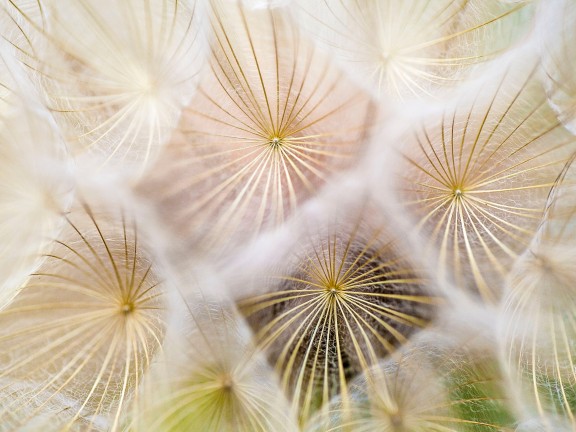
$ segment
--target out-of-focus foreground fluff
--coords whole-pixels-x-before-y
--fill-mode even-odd
[[[390,432],[576,431],[576,2],[567,0],[0,0],[0,431]]]

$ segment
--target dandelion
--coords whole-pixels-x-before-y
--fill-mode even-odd
[[[247,337],[239,317],[221,305],[208,303],[199,300],[186,316],[184,327],[166,348],[163,360],[159,361],[145,386],[144,395],[137,407],[137,419],[134,424],[136,431],[210,431],[259,432],[278,431],[293,432],[297,430],[284,397],[271,370]]]
[[[549,192],[564,164],[574,150],[576,141],[559,127],[556,117],[547,104],[545,94],[533,76],[537,71],[534,66],[523,75],[510,69],[475,92],[473,101],[460,101],[455,107],[444,110],[441,116],[427,120],[404,145],[402,151],[404,161],[400,166],[401,177],[398,188],[400,200],[415,218],[416,229],[424,235],[433,254],[438,257],[440,278],[453,277],[456,285],[477,292],[485,301],[492,302],[500,297],[500,287],[514,261],[528,245],[540,222]]]
[[[576,295],[576,159],[575,0],[0,0],[0,431],[199,432],[566,432],[576,430]]]
[[[503,389],[499,384],[501,378],[496,361],[484,352],[480,352],[470,347],[455,348],[436,339],[431,343],[419,344],[404,351],[398,359],[386,360],[368,370],[350,385],[349,405],[345,405],[341,397],[330,403],[329,415],[313,419],[311,431],[350,431],[361,432],[376,431],[397,432],[401,431],[422,432],[513,431],[514,419],[506,409]]]
[[[527,31],[532,13],[531,5],[523,3],[509,5],[499,1],[453,0],[426,1],[412,0],[399,2],[392,0],[339,0],[332,2],[325,0],[301,0],[297,2],[300,22],[323,44],[330,48],[358,81],[383,95],[402,100],[437,95],[440,89],[453,86],[466,77],[474,66],[490,60],[508,48]]]
[[[574,281],[576,277],[576,248],[573,242],[576,211],[576,187],[572,160],[560,176],[549,201],[545,219],[530,246],[517,262],[509,278],[503,305],[504,311],[502,329],[504,362],[509,368],[510,378],[519,390],[518,396],[526,400],[533,412],[541,418],[547,430],[553,430],[559,418],[574,427],[576,410],[576,370],[574,366],[576,361],[576,347],[574,343],[576,335],[576,304],[574,300]]]
[[[361,231],[368,228],[359,226],[348,233],[342,226],[328,234],[312,239],[301,252],[294,254],[294,261],[285,275],[277,278],[268,293],[241,300],[239,306],[254,331],[259,346],[268,353],[268,357],[281,377],[283,387],[292,397],[294,409],[299,411],[302,422],[339,392],[346,398],[348,382],[355,376],[368,368],[406,342],[412,333],[426,325],[432,314],[432,306],[436,300],[425,292],[422,281],[382,230]]]
[[[248,9],[235,2],[229,3],[214,1],[211,22],[212,35],[210,71],[202,82],[197,96],[185,110],[179,128],[179,133],[168,146],[166,156],[157,166],[158,177],[142,189],[146,195],[156,194],[161,197],[159,207],[172,226],[195,241],[195,247],[213,248],[225,242],[229,246],[236,237],[244,238],[280,224],[304,201],[312,195],[335,174],[351,166],[362,150],[372,108],[369,97],[350,84],[339,70],[311,44],[300,36],[291,21],[278,9]]]
[[[45,0],[36,2],[37,14],[31,13],[12,1],[7,8],[13,17],[26,23],[28,27],[18,26],[21,32],[19,49],[22,62],[30,67],[39,82],[40,88],[74,152],[99,167],[112,163],[122,166],[125,171],[131,168],[138,173],[143,170],[169,136],[183,108],[195,90],[195,78],[202,64],[202,48],[198,8],[195,1],[159,0],[100,1],[88,0],[60,1]]]
[[[74,401],[68,408],[65,428],[71,428],[81,422],[84,430],[119,430],[125,408],[155,353],[160,350],[165,327],[163,290],[158,270],[143,250],[134,224],[117,213],[97,212],[85,204],[76,208],[66,217],[67,225],[43,264],[30,279],[13,303],[0,314],[0,380],[9,382],[20,381],[26,383],[27,389],[16,394],[0,407],[0,420],[18,415],[19,427],[25,427],[40,416],[50,414],[50,407],[62,400]]]

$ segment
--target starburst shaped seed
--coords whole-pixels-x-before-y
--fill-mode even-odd
[[[122,167],[124,174],[129,168],[139,175],[155,157],[177,123],[182,108],[188,101],[197,86],[195,78],[203,62],[197,1],[183,2],[176,0],[127,0],[120,2],[112,0],[43,0],[36,2],[36,8],[24,7],[18,2],[11,1],[5,8],[15,21],[20,34],[6,36],[17,46],[22,62],[29,66],[38,79],[41,91],[68,139],[70,146],[81,162],[100,168],[110,164]]]
[[[360,83],[394,99],[406,99],[437,95],[438,90],[457,84],[475,65],[485,62],[505,50],[527,30],[533,6],[525,3],[507,5],[498,0],[441,0],[429,1],[411,0],[399,2],[394,0],[299,0],[300,21],[324,44],[329,46]]]
[[[365,236],[354,230],[344,234],[335,229],[334,233],[311,240],[302,253],[295,253],[293,265],[269,293],[242,300],[239,307],[254,330],[259,346],[268,353],[268,357],[282,378],[283,387],[292,397],[294,409],[299,410],[301,421],[305,421],[312,413],[339,392],[347,395],[347,382],[357,374],[366,369],[407,341],[411,334],[426,324],[432,315],[432,306],[437,300],[427,294],[420,279],[392,242],[386,240],[381,230],[368,232],[373,236]]]
[[[138,415],[134,430],[155,432],[182,431],[263,432],[273,431],[286,432],[296,432],[297,428],[293,419],[288,405],[266,361],[251,344],[246,332],[242,330],[242,319],[220,305],[206,303],[196,300],[187,317],[185,329],[174,336],[173,341],[169,335],[165,354],[152,371],[144,388],[144,395],[137,408]]]
[[[40,415],[52,402],[62,398],[75,401],[66,428],[79,421],[89,419],[84,430],[104,428],[111,431],[118,431],[127,404],[139,384],[142,375],[161,346],[165,327],[164,305],[165,301],[158,271],[142,249],[134,223],[126,221],[119,213],[96,214],[89,206],[76,207],[66,218],[68,224],[42,266],[30,279],[14,302],[0,314],[0,379],[5,380],[21,380],[33,387],[0,407],[0,420],[17,414],[22,428],[32,419]]]
[[[432,343],[420,344],[409,348],[393,359],[386,360],[366,371],[351,384],[347,402],[341,397],[333,399],[327,413],[320,413],[312,420],[308,429],[312,432],[328,431],[339,432],[367,432],[371,431],[396,432],[512,432],[514,420],[504,402],[504,390],[500,384],[501,376],[495,359],[482,350],[446,345],[436,338]]]
[[[496,81],[492,80],[475,93],[473,101],[465,100],[453,108],[448,108],[440,115],[425,122],[405,144],[402,150],[404,162],[400,164],[399,198],[414,217],[416,230],[426,237],[431,252],[438,261],[440,278],[451,277],[457,285],[480,294],[484,300],[491,302],[499,298],[502,284],[513,262],[529,243],[540,222],[549,192],[562,168],[576,147],[576,140],[564,132],[547,104],[545,95],[534,76],[537,70],[533,65],[527,73],[512,69],[502,74]]]
[[[314,194],[332,176],[351,166],[362,150],[372,108],[369,97],[350,84],[339,70],[308,41],[301,37],[287,15],[276,9],[249,10],[239,4],[214,1],[211,25],[213,33],[211,71],[202,82],[198,95],[184,112],[179,128],[180,133],[167,148],[166,157],[159,163],[152,183],[143,187],[145,195],[156,193],[163,198],[158,208],[178,230],[205,247],[224,243],[228,246],[235,237],[245,238],[264,229],[279,225],[303,202]]]
[[[573,427],[576,423],[576,343],[576,303],[574,299],[574,281],[576,277],[576,248],[574,244],[576,213],[576,168],[572,159],[559,178],[551,194],[544,220],[530,246],[518,260],[508,280],[506,295],[503,300],[504,309],[502,331],[505,364],[509,367],[510,378],[518,390],[518,397],[528,402],[549,430],[554,430],[554,415],[562,418]]]

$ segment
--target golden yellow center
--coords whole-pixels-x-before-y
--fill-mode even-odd
[[[134,304],[131,302],[127,302],[121,305],[121,312],[127,315],[133,312],[135,308]]]
[[[330,284],[326,286],[325,290],[328,294],[332,298],[336,296],[342,291],[342,287],[339,285],[335,283],[330,283]]]
[[[220,377],[220,381],[221,389],[224,391],[228,392],[232,390],[233,386],[233,381],[231,376],[227,374],[224,375]]]
[[[282,139],[278,137],[273,137],[269,142],[269,144],[271,147],[276,149],[282,145]]]

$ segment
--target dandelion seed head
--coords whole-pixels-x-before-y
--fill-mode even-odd
[[[211,430],[245,432],[266,432],[272,430],[291,432],[297,431],[290,412],[271,371],[247,338],[243,337],[240,327],[241,323],[232,311],[215,304],[207,304],[199,302],[188,312],[185,332],[172,340],[175,334],[170,334],[163,361],[157,364],[144,388],[143,396],[138,403],[138,430],[162,431],[183,430]]]
[[[504,344],[503,356],[511,381],[515,385],[518,392],[516,396],[526,405],[544,417],[549,414],[571,418],[573,414],[574,359],[576,358],[576,347],[573,342],[575,335],[573,324],[576,314],[573,283],[576,270],[573,263],[562,262],[539,258],[527,258],[521,261],[512,274],[508,286],[509,291],[504,298],[504,316],[501,330]]]
[[[574,368],[576,353],[574,320],[576,316],[576,303],[574,299],[574,281],[576,277],[576,249],[572,243],[571,231],[575,220],[574,205],[573,158],[571,158],[560,175],[549,196],[545,216],[530,246],[517,261],[507,281],[507,291],[503,301],[504,312],[500,331],[503,342],[503,358],[511,380],[518,392],[517,397],[538,413],[542,420],[551,425],[549,430],[556,430],[556,425],[547,418],[559,416],[574,426]]]
[[[368,94],[355,87],[337,67],[308,40],[301,35],[289,16],[278,9],[253,10],[243,7],[241,3],[230,4],[214,1],[210,23],[213,41],[210,62],[211,74],[206,74],[200,85],[198,94],[184,111],[179,127],[180,131],[169,144],[163,158],[157,163],[156,174],[141,189],[147,197],[155,194],[163,198],[157,204],[160,212],[194,247],[220,251],[223,244],[227,250],[239,242],[280,226],[334,177],[353,166],[362,153],[374,108]]]
[[[528,245],[536,232],[545,208],[548,195],[576,141],[562,130],[546,102],[543,90],[534,76],[537,70],[531,62],[532,69],[527,71],[515,69],[496,74],[481,88],[473,89],[476,94],[473,101],[461,101],[454,107],[437,114],[437,123],[430,122],[433,116],[428,116],[421,129],[414,131],[412,141],[401,150],[404,161],[399,163],[397,197],[414,217],[415,231],[424,234],[432,259],[438,259],[439,277],[453,279],[456,285],[477,293],[487,302],[495,302],[500,297],[502,285],[514,261]]]
[[[404,344],[416,329],[425,325],[430,317],[433,299],[427,295],[416,275],[391,244],[377,237],[365,237],[354,231],[343,234],[333,233],[309,239],[306,247],[289,259],[293,262],[286,274],[274,277],[268,293],[240,300],[240,308],[255,332],[258,345],[268,353],[268,358],[280,375],[284,389],[291,396],[294,409],[300,412],[301,422],[305,420],[338,392],[347,393],[347,383],[358,373],[394,351],[397,346]]]
[[[29,280],[15,301],[0,314],[0,320],[4,323],[0,341],[10,346],[10,355],[0,356],[0,377],[35,382],[36,387],[0,408],[0,419],[7,415],[7,411],[17,412],[25,407],[41,392],[50,392],[50,398],[64,397],[78,401],[71,409],[70,424],[81,418],[106,418],[109,422],[109,431],[118,429],[129,401],[156,353],[160,350],[166,325],[164,293],[158,270],[144,251],[134,225],[121,214],[98,212],[86,205],[75,207],[66,218],[66,225],[43,264]],[[26,417],[22,415],[22,423],[26,425]]]
[[[92,431],[369,432],[572,430],[576,424],[576,186],[575,89],[574,0],[183,0],[0,0],[0,363],[0,430]],[[379,202],[353,212],[365,198]]]
[[[333,398],[327,411],[317,413],[308,426],[312,432],[330,430],[336,431],[359,430],[379,430],[391,432],[425,432],[435,430],[460,430],[463,424],[469,425],[476,431],[491,431],[507,426],[511,420],[510,416],[501,400],[504,391],[491,383],[500,376],[498,370],[492,366],[490,357],[468,348],[455,348],[435,340],[432,346],[418,342],[392,358],[386,359],[368,369],[351,382],[348,394]]]
[[[432,2],[380,0],[338,0],[333,2],[301,0],[296,2],[299,22],[313,35],[318,42],[329,49],[356,80],[381,96],[404,101],[438,96],[442,90],[452,88],[463,82],[476,66],[487,61],[514,45],[521,35],[528,32],[532,8],[527,4],[506,5],[497,0],[481,1],[444,0]]]
[[[94,1],[47,1],[37,4],[42,19],[40,23],[24,9],[13,3],[7,6],[9,13],[28,25],[18,27],[23,37],[13,42],[20,48],[24,63],[30,66],[40,87],[41,92],[54,115],[79,163],[96,170],[120,165],[127,175],[138,177],[155,157],[175,126],[181,110],[195,91],[197,74],[203,62],[203,40],[200,36],[199,9],[195,2],[129,0],[123,3]]]

